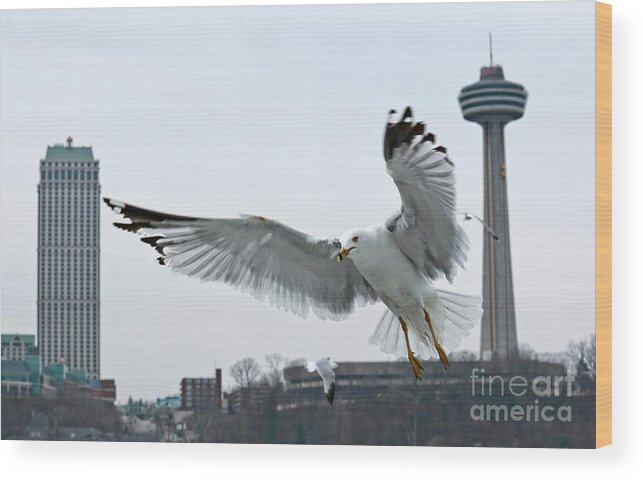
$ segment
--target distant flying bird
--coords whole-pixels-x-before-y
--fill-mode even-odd
[[[499,241],[499,237],[498,236],[492,228],[482,219],[477,215],[472,213],[467,212],[463,212],[464,218],[465,221],[469,221],[475,218],[483,227],[494,239],[494,240]]]
[[[319,359],[315,362],[305,362],[305,367],[308,372],[311,373],[317,372],[320,376],[323,382],[323,390],[330,404],[332,405],[334,400],[336,383],[335,378],[335,369],[338,365],[328,357]]]
[[[464,267],[469,241],[455,217],[455,182],[452,163],[447,157],[446,148],[435,145],[435,135],[425,132],[425,124],[414,122],[411,108],[407,107],[400,119],[395,121],[396,111],[390,111],[384,137],[384,154],[387,172],[393,179],[399,191],[402,205],[398,212],[382,224],[349,230],[338,238],[318,239],[273,220],[258,216],[221,219],[201,218],[160,213],[106,198],[104,202],[131,222],[113,224],[118,228],[143,235],[141,240],[157,250],[159,263],[186,275],[210,281],[221,281],[294,314],[306,317],[310,309],[321,319],[341,320],[350,315],[356,307],[381,300],[387,308],[369,341],[387,353],[407,356],[416,378],[420,379],[423,368],[418,357],[435,357],[448,367],[447,352],[456,348],[481,317],[481,298],[450,292],[433,287],[431,282],[443,276],[451,282],[458,266]],[[341,205],[345,214],[350,212],[350,205]]]

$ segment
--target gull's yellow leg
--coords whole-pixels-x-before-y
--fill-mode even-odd
[[[405,321],[399,316],[399,320],[403,331],[404,332],[408,358],[414,374],[417,380],[421,380],[421,372],[423,369],[421,362],[417,359],[411,349],[408,334],[408,328]]]
[[[426,322],[428,323],[433,340],[440,359],[446,370],[449,365],[449,361],[446,353],[440,344],[434,331],[431,318],[429,314],[426,309],[423,309]]]

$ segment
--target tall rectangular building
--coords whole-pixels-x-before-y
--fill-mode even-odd
[[[92,147],[74,147],[70,136],[66,145],[56,144],[47,148],[46,157],[40,161],[40,181],[38,187],[38,343],[43,365],[59,362],[64,363],[71,369],[84,369],[90,378],[100,378],[100,260],[99,209],[100,201],[99,162],[93,157]]]

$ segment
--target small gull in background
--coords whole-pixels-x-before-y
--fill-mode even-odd
[[[338,367],[338,364],[331,360],[329,356],[325,358],[321,358],[315,362],[305,362],[305,367],[308,372],[311,373],[317,372],[320,376],[323,382],[323,387],[326,397],[331,405],[333,404],[335,394],[336,378],[334,369]]]

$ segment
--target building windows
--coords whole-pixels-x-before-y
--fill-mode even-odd
[[[70,368],[86,368],[90,376],[99,377],[98,355],[94,352],[99,344],[98,305],[83,304],[87,301],[98,301],[98,284],[99,258],[97,254],[99,239],[98,215],[91,214],[98,211],[100,199],[95,193],[99,190],[97,162],[90,156],[78,164],[76,152],[63,162],[49,160],[50,154],[58,158],[66,154],[67,147],[49,147],[46,158],[41,162],[39,194],[39,228],[38,245],[39,259],[38,294],[41,307],[38,311],[39,332],[42,336],[40,343],[47,362],[65,357]],[[84,328],[94,323],[94,328]]]

